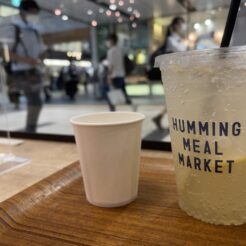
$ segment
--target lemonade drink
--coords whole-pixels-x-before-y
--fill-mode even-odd
[[[245,132],[246,116],[246,47],[237,48],[218,49],[203,51],[195,51],[166,55],[157,58],[157,65],[161,68],[165,90],[173,152],[175,164],[176,177],[180,207],[190,215],[203,221],[215,224],[238,225],[246,222],[246,140]]]

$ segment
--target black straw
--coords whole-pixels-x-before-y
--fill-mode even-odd
[[[221,43],[221,47],[228,47],[230,44],[231,39],[233,31],[235,24],[241,1],[242,0],[231,0],[231,2],[227,18],[226,25],[224,31],[223,37]]]

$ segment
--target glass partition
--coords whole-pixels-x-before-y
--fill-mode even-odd
[[[177,40],[188,49],[201,49],[218,47],[222,36],[227,12],[228,2],[223,5],[199,6],[194,2],[194,9],[185,8],[176,1],[167,1],[157,0],[151,1],[125,0],[83,1],[57,0],[51,1],[37,0],[40,10],[38,19],[33,18],[18,11],[18,7],[21,1],[7,1],[1,1],[0,10],[0,41],[8,43],[12,60],[10,64],[4,64],[8,78],[8,95],[0,95],[8,99],[8,123],[11,131],[36,134],[73,135],[69,121],[72,116],[92,112],[116,110],[143,112],[146,116],[142,137],[144,141],[165,142],[170,143],[168,124],[168,116],[165,104],[165,91],[160,78],[160,72],[153,67],[154,56],[175,51],[167,51],[167,32],[179,32],[177,25],[170,26],[176,16],[181,16],[183,33]],[[122,54],[110,61],[109,56],[110,49],[109,42],[109,36],[113,33],[117,35],[117,47],[121,48]],[[120,63],[121,58],[125,73],[109,78],[110,69]],[[118,102],[119,98],[110,97],[110,92],[120,91],[124,101]],[[0,121],[0,131],[6,130],[3,115],[1,110]]]

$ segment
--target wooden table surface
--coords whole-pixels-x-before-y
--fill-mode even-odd
[[[78,157],[75,144],[53,142],[43,141],[34,141],[26,140],[20,145],[12,147],[12,151],[14,155],[30,159],[30,163],[22,167],[5,174],[0,175],[0,202],[1,202],[43,179],[63,168],[78,160]],[[0,145],[0,152],[8,153],[8,147],[4,145]]]
[[[215,226],[201,222],[186,215],[178,206],[173,164],[170,156],[160,152],[142,152],[139,194],[137,200],[127,206],[119,208],[99,208],[91,205],[86,201],[80,169],[78,163],[74,163],[1,203],[0,208],[0,245],[12,245],[17,246],[28,245],[32,246],[39,245],[45,246],[66,245],[122,245],[126,246],[137,245],[224,245],[246,245],[246,226]]]

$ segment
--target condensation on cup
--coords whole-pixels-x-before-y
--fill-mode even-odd
[[[179,203],[180,207],[190,215],[205,222],[214,224],[233,225],[239,225],[246,222],[246,139],[245,131],[246,117],[246,47],[235,47],[200,51],[191,51],[160,56],[156,60],[156,66],[160,67],[165,90],[166,102],[168,111],[169,123],[175,167]]]

